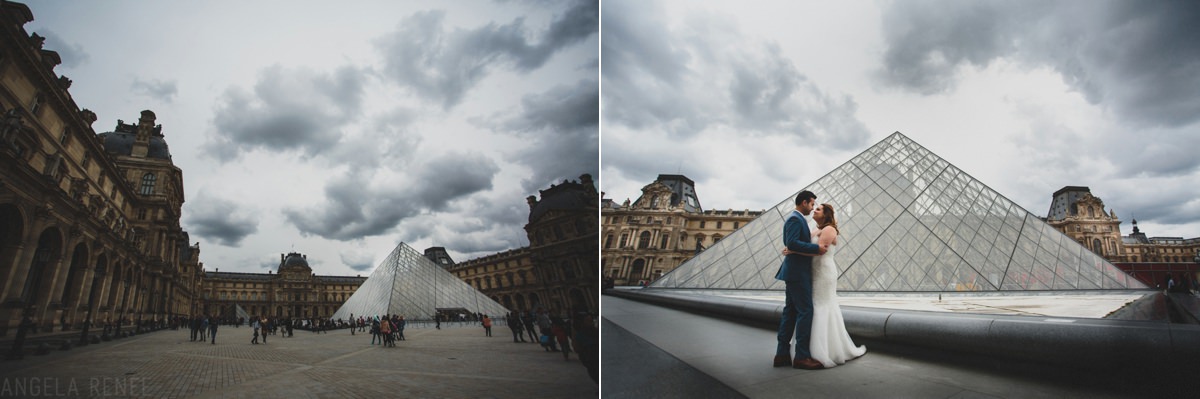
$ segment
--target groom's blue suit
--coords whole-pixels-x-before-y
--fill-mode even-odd
[[[812,256],[794,254],[785,256],[775,278],[786,282],[786,304],[782,314],[778,337],[777,355],[790,355],[790,341],[794,334],[796,342],[796,359],[803,359],[811,357],[809,347],[813,310],[812,287]],[[819,254],[819,245],[811,243],[811,235],[807,219],[797,211],[793,211],[784,224],[783,243],[791,251],[812,254]]]

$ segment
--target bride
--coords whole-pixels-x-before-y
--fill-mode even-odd
[[[838,269],[834,262],[834,249],[837,244],[838,231],[834,208],[828,204],[821,204],[813,210],[813,219],[818,223],[818,231],[813,237],[814,242],[829,246],[829,251],[825,254],[814,258],[812,269],[813,283],[813,317],[810,344],[810,350],[812,357],[822,363],[825,368],[833,367],[863,355],[866,351],[865,346],[856,346],[846,330],[836,291]],[[784,255],[792,253],[785,248]]]

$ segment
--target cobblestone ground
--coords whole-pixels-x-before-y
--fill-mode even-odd
[[[598,397],[598,388],[574,354],[565,362],[560,353],[547,353],[536,344],[513,342],[508,328],[493,328],[494,337],[485,337],[481,326],[407,329],[405,341],[398,341],[394,349],[370,344],[370,334],[350,335],[347,329],[322,334],[296,330],[294,338],[271,336],[267,344],[251,345],[252,329],[222,326],[215,345],[189,341],[188,330],[166,330],[40,356],[28,355],[22,360],[0,361],[0,398],[26,397],[267,398],[375,398],[386,397],[423,398],[554,398]]]

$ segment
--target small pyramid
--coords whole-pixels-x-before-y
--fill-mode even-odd
[[[463,309],[472,313],[481,313],[493,316],[502,315],[508,312],[506,308],[440,267],[406,244],[401,242],[342,306],[333,314],[332,319],[349,320],[351,314],[358,316],[402,315],[409,319],[431,319],[437,309]]]
[[[1143,284],[998,193],[897,131],[804,188],[817,194],[817,203],[830,203],[836,211],[840,233],[834,256],[839,270],[838,291],[893,292],[1118,290],[1147,288]],[[782,260],[782,225],[794,207],[796,192],[774,207],[653,283],[651,287],[756,290],[783,290],[784,283],[773,278]]]

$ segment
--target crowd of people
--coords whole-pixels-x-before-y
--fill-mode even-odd
[[[537,311],[521,312],[512,312],[506,315],[507,324],[513,335],[513,343],[538,343],[544,351],[550,353],[561,353],[564,360],[570,360],[570,355],[573,351],[587,369],[592,379],[598,381],[598,354],[599,334],[594,318],[586,312],[576,312],[573,318],[565,318],[550,314],[546,309],[538,309]],[[485,326],[487,336],[491,336],[489,326]]]
[[[350,320],[273,318],[262,316],[254,316],[247,318],[220,318],[213,315],[202,315],[194,317],[180,317],[175,320],[176,326],[187,326],[191,332],[191,342],[209,342],[214,345],[219,324],[232,325],[238,327],[246,323],[252,331],[251,344],[266,344],[269,336],[293,337],[295,329],[307,329],[314,333],[327,333],[332,329],[348,329],[352,335],[359,333],[371,333],[371,346],[396,347],[396,341],[406,341],[405,330],[409,323],[402,314],[371,316],[350,316]],[[514,343],[537,343],[546,353],[561,353],[564,360],[569,360],[573,351],[587,369],[592,379],[598,381],[598,354],[599,336],[595,318],[586,312],[578,312],[571,318],[552,315],[545,309],[540,308],[534,311],[523,312],[515,311],[505,315],[500,320],[510,328]],[[478,322],[483,328],[484,337],[492,337],[492,328],[497,321],[490,315],[479,313],[468,313],[445,315],[438,313],[433,316],[434,327],[440,330],[443,319],[469,325]]]

